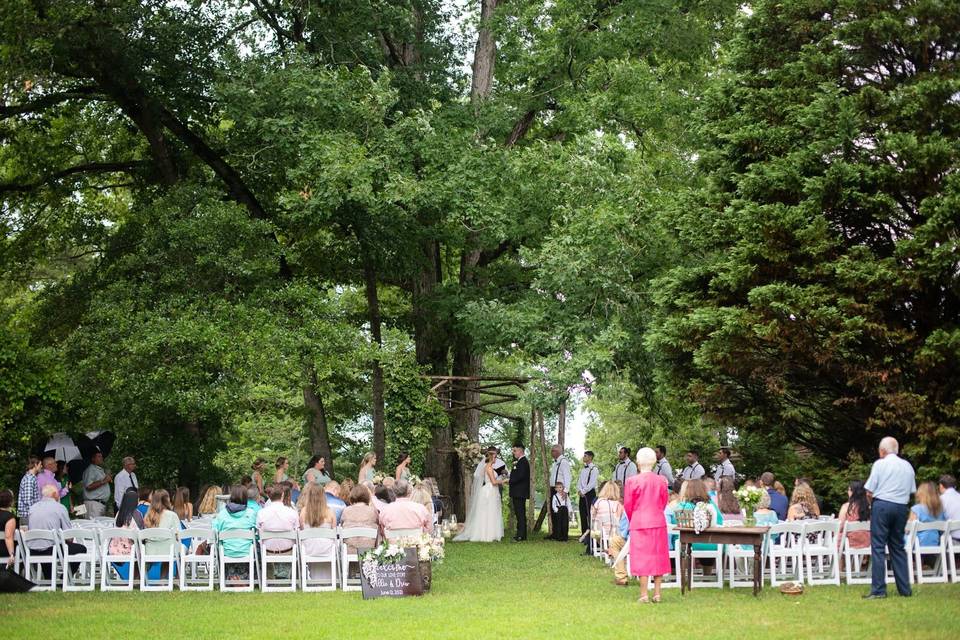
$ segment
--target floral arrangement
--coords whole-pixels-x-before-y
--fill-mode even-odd
[[[385,479],[385,475],[379,472],[374,474],[373,479],[373,483],[376,485],[381,485]]]
[[[416,487],[422,483],[422,479],[418,476],[414,474],[410,474],[408,478],[409,485]]]
[[[368,581],[376,575],[376,570],[379,566],[399,563],[404,559],[405,553],[404,547],[399,545],[388,542],[383,542],[378,546],[363,554],[361,562],[361,570]]]
[[[472,463],[478,462],[483,456],[483,451],[480,443],[471,441],[466,434],[461,433],[456,436],[454,443],[455,450],[460,460]]]
[[[697,503],[693,511],[693,524],[694,532],[697,534],[711,526],[714,518],[714,511],[711,502],[701,502]]]
[[[762,498],[766,493],[764,489],[757,487],[744,486],[734,492],[735,495],[745,512],[746,518],[745,524],[749,526],[755,524],[754,513]]]
[[[395,544],[403,548],[414,547],[418,548],[418,557],[421,562],[441,562],[445,557],[445,541],[443,537],[435,537],[423,532],[419,537],[407,537],[396,540]]]

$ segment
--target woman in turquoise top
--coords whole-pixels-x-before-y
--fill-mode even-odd
[[[723,515],[717,507],[710,499],[704,484],[701,480],[688,480],[684,482],[681,490],[680,503],[676,506],[676,510],[693,510],[697,504],[703,502],[709,504],[714,513],[714,518],[711,526],[719,526],[723,524]],[[694,543],[691,548],[695,551],[714,551],[718,548],[716,544]],[[676,519],[674,514],[670,512],[669,516],[672,524],[676,524]]]
[[[358,483],[361,484],[364,482],[373,482],[375,474],[375,466],[377,462],[377,458],[376,454],[372,452],[368,452],[363,458],[360,467],[358,475]]]
[[[398,458],[398,464],[395,471],[395,480],[409,480],[410,476],[409,465],[411,461],[410,455],[404,451]]]
[[[916,494],[916,504],[911,507],[909,519],[925,523],[941,521],[945,520],[938,489],[935,483],[928,481],[920,484]],[[938,546],[940,541],[940,531],[922,531],[917,534],[918,545],[923,546]]]
[[[754,517],[756,522],[756,526],[770,526],[779,523],[777,513],[770,508],[770,497],[768,493],[764,492],[760,500],[754,513]],[[753,545],[740,545],[741,549],[750,551],[753,550]]]

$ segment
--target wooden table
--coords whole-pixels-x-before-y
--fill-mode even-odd
[[[710,527],[696,534],[692,528],[678,527],[681,559],[681,594],[691,589],[692,575],[692,559],[691,548],[693,543],[714,544],[748,544],[753,545],[754,553],[754,567],[753,576],[754,596],[758,595],[762,587],[763,580],[762,563],[762,551],[764,538],[770,527],[765,526],[755,527],[737,526],[733,527]],[[717,566],[716,571],[723,572],[723,566]]]

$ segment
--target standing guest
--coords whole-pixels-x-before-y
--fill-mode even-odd
[[[340,484],[340,488],[339,497],[346,505],[350,505],[350,495],[356,484],[352,478],[345,478]]]
[[[403,451],[398,458],[398,463],[395,469],[394,478],[397,480],[403,479],[404,480],[409,480],[410,476],[409,466],[411,462],[411,458],[409,454]]]
[[[334,512],[338,524],[342,513],[346,506],[346,502],[339,497],[341,490],[339,483],[332,480],[323,486],[325,494],[326,503],[330,509]]]
[[[155,489],[150,496],[150,506],[144,518],[144,528],[165,528],[175,533],[181,529],[181,522],[173,508],[169,494],[165,489]],[[165,541],[149,540],[143,543],[145,555],[162,555],[168,553],[173,545],[174,541]],[[153,580],[158,580],[164,578],[168,569],[167,564],[156,562],[147,568],[147,577]]]
[[[241,485],[231,487],[228,501],[215,518],[212,527],[215,531],[220,532],[237,530],[254,531],[256,524],[256,514],[248,506],[248,490]],[[230,558],[239,558],[246,557],[249,553],[254,541],[250,539],[227,539],[220,542],[221,553]],[[236,563],[230,563],[226,565],[227,579],[236,581],[245,579],[248,569],[247,565]]]
[[[65,491],[60,500],[61,504],[68,510],[68,514],[72,509],[72,497],[70,491],[72,487],[67,471],[67,465],[65,461],[57,460],[57,468],[55,475],[61,489]]]
[[[289,461],[287,457],[281,456],[276,459],[275,466],[276,469],[273,482],[282,484],[283,483],[288,482],[292,483],[292,486],[299,491],[300,487],[298,483],[293,479],[290,478],[288,473],[289,467]],[[308,471],[310,467],[308,464]]]
[[[512,471],[509,476],[509,495],[517,526],[516,536],[512,539],[517,542],[525,541],[527,537],[527,510],[526,503],[530,496],[530,470],[529,463],[525,456],[524,447],[517,442],[512,448],[512,453],[515,460]],[[438,498],[434,494],[435,504]]]
[[[0,528],[3,532],[3,543],[0,547],[0,559],[4,559],[2,566],[9,568],[14,562],[16,555],[16,549],[15,532],[19,525],[18,519],[13,512],[14,497],[13,492],[8,489],[4,489],[0,491]]]
[[[742,519],[741,507],[734,493],[734,481],[732,477],[722,476],[719,482],[719,491],[717,497],[717,506],[726,519],[731,518],[737,520]]]
[[[552,539],[557,541],[566,542],[569,538],[569,526],[571,505],[567,493],[565,486],[562,482],[557,482],[554,488],[553,496],[551,500],[551,512],[553,520],[553,534]]]
[[[315,482],[307,483],[301,493],[299,503],[300,511],[299,515],[301,528],[305,530],[315,528],[336,529],[337,516],[327,503],[329,496],[321,485]],[[302,550],[307,554],[317,556],[324,556],[329,554],[335,549],[336,539],[312,538],[301,541]],[[308,571],[310,579],[318,579],[323,568],[330,566],[323,563],[308,563]]]
[[[760,482],[770,497],[770,508],[777,514],[779,521],[785,521],[787,516],[788,506],[788,501],[784,495],[775,489],[775,478],[774,474],[768,471],[763,473],[760,478]]]
[[[221,489],[218,485],[212,485],[201,491],[201,499],[197,508],[197,513],[202,516],[207,515],[216,514],[217,510],[217,496],[220,495]]]
[[[300,528],[300,519],[296,510],[283,503],[283,485],[276,483],[267,486],[267,494],[269,501],[259,512],[256,517],[256,525],[259,532],[284,532],[295,531]],[[263,542],[268,554],[286,555],[291,553],[295,541],[286,539],[270,539]],[[288,577],[275,572],[274,577],[282,578]],[[268,563],[268,568],[279,569],[272,563]]]
[[[675,479],[672,467],[666,457],[667,450],[664,445],[657,445],[655,450],[657,457],[657,462],[654,471],[656,474],[664,478],[668,485],[668,487],[674,487]]]
[[[47,530],[52,531],[69,530],[73,528],[67,511],[59,501],[59,491],[57,486],[46,484],[41,491],[41,500],[32,506],[29,514],[28,525],[28,530]],[[45,540],[32,540],[26,543],[30,549],[31,554],[40,555],[51,555],[54,547]],[[73,542],[66,542],[70,554],[80,554],[85,553],[86,549],[84,545]],[[51,567],[48,563],[42,566],[43,575],[48,579],[51,575]],[[70,563],[70,570],[74,572],[78,571],[81,563]]]
[[[117,473],[114,479],[114,498],[116,507],[119,508],[121,500],[127,489],[131,488],[138,489],[139,485],[135,472],[136,466],[136,462],[133,457],[127,456],[122,459],[123,469]]]
[[[864,599],[886,598],[886,551],[888,547],[898,593],[902,596],[912,596],[912,591],[909,581],[908,560],[901,536],[908,518],[910,495],[916,492],[915,473],[911,465],[898,456],[899,445],[896,439],[888,436],[882,439],[878,448],[879,458],[873,465],[865,487],[872,499],[871,516],[871,560],[872,580],[871,591]]]
[[[122,529],[135,530],[143,529],[145,525],[142,514],[138,510],[138,492],[130,487],[123,495],[114,522],[115,526]],[[135,543],[131,538],[116,537],[111,539],[108,549],[108,554],[130,556]],[[131,562],[113,562],[112,566],[122,580],[128,580],[131,569]]]
[[[584,555],[590,555],[590,539],[589,535],[591,524],[591,510],[596,499],[596,492],[598,477],[597,467],[593,463],[594,455],[592,451],[586,450],[582,458],[583,466],[580,472],[577,483],[578,499],[578,508],[581,530],[585,536],[586,549]]]
[[[631,450],[627,447],[620,447],[618,451],[618,462],[614,470],[613,480],[620,483],[621,487],[625,485],[626,479],[637,474],[637,468],[631,457]]]
[[[247,507],[253,511],[255,517],[262,507],[260,503],[261,497],[260,491],[258,489],[255,484],[252,483],[247,489]]]
[[[870,522],[870,503],[867,497],[866,491],[863,481],[855,480],[848,483],[848,500],[841,507],[838,518],[841,535],[837,537],[837,546],[842,550],[842,540],[846,537],[850,548],[865,548],[870,546],[870,531],[863,531],[845,532],[845,526],[847,522]]]
[[[654,589],[653,602],[661,602],[662,576],[670,573],[671,569],[669,556],[667,526],[664,511],[668,501],[667,486],[660,477],[652,472],[656,462],[656,453],[647,447],[638,450],[636,458],[639,474],[628,479],[624,491],[624,509],[630,521],[630,573],[640,578],[640,603],[649,603],[648,591],[649,577],[654,576]]]
[[[87,518],[92,519],[103,516],[106,512],[106,508],[111,495],[110,484],[114,478],[103,467],[103,453],[97,450],[91,458],[90,465],[84,470],[82,478],[84,504]]]
[[[251,482],[257,489],[259,495],[263,495],[264,491],[263,470],[266,462],[262,457],[258,457],[252,464]]]
[[[190,492],[188,487],[182,486],[176,489],[173,503],[173,507],[179,518],[183,522],[190,522],[193,518],[194,507],[190,500]]]
[[[379,522],[383,530],[409,529],[418,528],[427,533],[431,532],[433,527],[432,519],[424,506],[413,502],[410,498],[410,486],[405,480],[395,482],[394,491],[396,497],[395,501],[384,506],[379,513]]]
[[[735,468],[730,460],[731,452],[729,448],[723,447],[719,449],[717,456],[717,465],[715,471],[714,478],[719,485],[721,478],[726,477],[735,478]]]
[[[377,462],[377,455],[373,452],[369,452],[364,455],[358,473],[358,483],[362,483],[365,481],[373,482],[376,471],[375,466]]]
[[[361,484],[353,487],[350,496],[350,504],[343,511],[341,515],[341,525],[343,529],[356,528],[367,528],[378,529],[379,523],[379,515],[377,509],[370,504],[372,497],[367,487]],[[376,538],[363,538],[351,537],[344,540],[348,547],[348,553],[355,553],[372,549],[376,543]]]
[[[938,487],[945,518],[949,521],[960,521],[960,494],[956,489],[956,479],[947,473],[939,477]],[[960,528],[952,533],[953,540],[960,543]]]
[[[54,456],[45,456],[42,461],[42,468],[36,479],[38,487],[42,495],[43,488],[46,486],[52,486],[57,489],[58,497],[58,501],[67,495],[67,488],[61,488],[61,483],[56,479],[57,463]]]
[[[938,522],[945,521],[941,499],[936,484],[930,481],[920,483],[917,489],[916,496],[916,502],[910,509],[909,520],[916,520],[921,523]],[[940,532],[931,530],[916,533],[919,546],[938,546],[940,541]]]
[[[304,485],[314,482],[322,487],[331,481],[331,477],[326,473],[325,466],[325,457],[318,455],[314,455],[308,462],[307,468],[303,475]]]
[[[685,459],[687,464],[682,470],[678,479],[685,480],[700,480],[706,475],[706,471],[699,461],[699,455],[697,451],[690,449],[685,455]]]
[[[568,460],[562,456],[562,449],[557,443],[551,447],[551,455],[554,461],[551,466],[549,471],[550,487],[550,494],[551,514],[553,506],[553,499],[556,494],[556,487],[562,484],[564,496],[563,503],[566,504],[572,477],[571,467]],[[568,537],[566,534],[561,538],[555,528],[553,532],[547,539],[567,541]],[[567,527],[570,525],[567,520]]]
[[[29,456],[25,471],[19,486],[17,502],[17,513],[20,520],[24,522],[28,521],[30,510],[33,505],[40,501],[41,495],[37,481],[37,476],[41,469],[41,462],[36,456]]]

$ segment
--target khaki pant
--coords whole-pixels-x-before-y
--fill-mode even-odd
[[[86,509],[86,519],[93,519],[104,516],[106,511],[106,505],[100,502],[91,500],[85,500],[84,505]]]
[[[618,533],[614,533],[609,540],[608,553],[614,560],[628,541],[622,537]],[[616,562],[613,568],[616,580],[627,580],[629,577],[626,568],[626,559]]]

